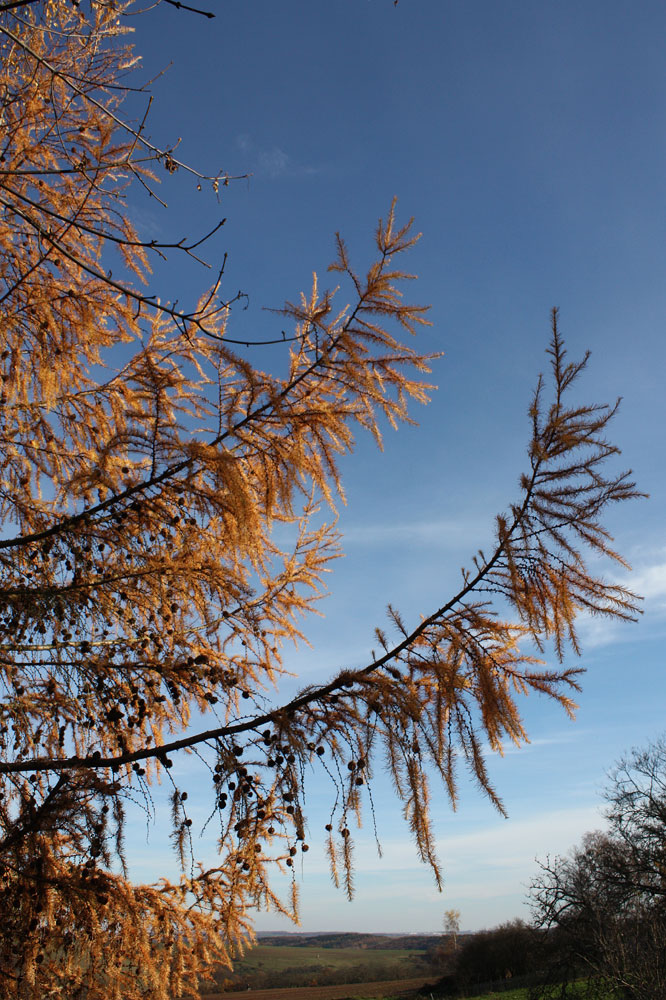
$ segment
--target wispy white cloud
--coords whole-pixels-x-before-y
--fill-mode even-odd
[[[612,582],[625,587],[642,598],[640,605],[640,629],[626,627],[626,623],[609,620],[602,617],[582,616],[579,621],[579,630],[582,642],[586,649],[620,643],[635,642],[654,638],[656,628],[662,630],[666,621],[666,547],[656,546],[647,552],[643,549],[636,551],[630,561],[633,565],[632,572],[625,571],[613,577]]]
[[[453,519],[404,520],[396,522],[342,525],[343,545],[347,544],[371,546],[380,546],[389,544],[393,547],[400,546],[423,545],[455,549],[470,548],[475,551],[481,539],[489,537],[492,526],[488,524],[488,519],[457,518]]]
[[[635,592],[644,597],[647,609],[652,613],[656,611],[662,614],[666,611],[666,551],[661,551],[659,561],[641,566],[628,577],[627,582]]]
[[[514,754],[525,754],[543,747],[547,747],[568,745],[580,741],[589,735],[589,731],[577,727],[575,730],[560,733],[550,737],[538,738],[531,738],[528,743],[523,743],[518,746],[512,743],[507,744],[503,749],[503,756],[508,756]],[[486,752],[490,752],[490,747],[488,747]]]
[[[277,146],[259,153],[258,159],[261,169],[273,177],[284,176],[293,172],[293,165],[287,153]]]
[[[458,886],[469,883],[468,890],[493,895],[499,891],[495,883],[510,880],[514,889],[534,870],[534,858],[566,853],[586,831],[603,828],[606,824],[599,806],[585,806],[542,811],[530,816],[504,819],[494,816],[471,824],[467,818],[449,813],[434,820],[434,828],[443,823],[447,828],[458,827],[460,832],[441,833],[437,837],[437,850],[450,880]],[[411,871],[423,870],[408,832],[380,837],[382,853],[379,857],[371,829],[365,829],[354,834],[354,853],[357,870],[366,874],[374,872],[391,882]],[[133,873],[138,879],[153,880],[165,874],[176,875],[174,858],[159,830],[151,829],[148,836],[137,827],[128,854]],[[310,876],[328,873],[328,865],[322,844],[317,843],[318,837],[312,830],[310,840],[311,850],[304,868]],[[214,862],[216,836],[212,829],[201,839],[197,836],[197,851],[202,853],[204,861]],[[206,819],[205,812],[195,807],[190,812],[194,830],[200,830]]]
[[[634,642],[641,638],[645,638],[644,632],[637,636],[636,631],[627,627],[626,623],[614,621],[600,617],[580,616],[577,626],[577,631],[583,649],[587,651],[600,647],[626,642]]]
[[[518,873],[531,871],[535,857],[566,853],[586,831],[603,828],[606,824],[600,808],[596,806],[583,806],[557,810],[548,810],[518,819],[491,818],[475,831],[464,821],[465,829],[459,833],[440,835],[437,840],[438,852],[452,878],[464,879],[482,869],[486,874],[482,880],[485,884],[493,871],[503,878],[511,870]],[[378,858],[370,837],[364,836],[357,849],[358,864],[364,871],[372,869],[388,874],[391,870],[406,870],[420,867],[412,842],[408,837],[392,838],[382,842],[383,858]]]
[[[236,147],[242,152],[248,153],[252,150],[253,146],[250,136],[244,133],[236,136],[235,143]]]
[[[274,178],[296,177],[317,174],[316,168],[298,162],[280,146],[274,145],[263,147],[249,135],[244,133],[236,137],[235,145],[248,161],[248,167],[253,173]]]

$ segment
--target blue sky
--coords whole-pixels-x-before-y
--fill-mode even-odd
[[[300,877],[303,929],[438,930],[447,907],[461,910],[463,928],[475,929],[521,915],[535,857],[566,851],[587,830],[598,826],[605,773],[622,753],[662,732],[665,702],[666,552],[664,444],[666,127],[665,6],[656,2],[452,2],[441,0],[302,0],[208,0],[214,22],[165,7],[136,20],[136,48],[143,54],[146,78],[173,63],[155,85],[149,131],[162,145],[180,139],[179,156],[207,170],[253,175],[222,190],[220,201],[181,174],[164,178],[161,192],[170,210],[132,194],[143,232],[172,237],[199,233],[223,215],[228,219],[209,257],[229,253],[224,288],[249,293],[249,307],[233,314],[229,335],[255,339],[279,333],[282,321],[266,311],[308,288],[313,270],[323,273],[333,254],[332,234],[340,229],[360,266],[371,259],[373,227],[394,197],[424,235],[409,264],[419,276],[415,297],[433,305],[423,350],[443,350],[432,377],[439,389],[429,407],[415,414],[420,426],[387,435],[383,454],[364,438],[342,466],[348,505],[339,512],[346,558],[335,565],[322,617],[307,629],[313,648],[296,650],[287,663],[307,683],[365,661],[390,600],[412,621],[443,603],[473,553],[491,541],[494,515],[515,499],[529,431],[526,410],[537,374],[544,366],[551,307],[557,305],[570,354],[593,353],[581,392],[592,401],[624,400],[612,434],[650,499],[613,512],[609,522],[618,547],[635,568],[628,584],[645,596],[644,615],[637,625],[583,624],[583,665],[587,668],[577,721],[571,724],[557,707],[532,698],[523,707],[532,744],[492,761],[491,772],[510,816],[503,820],[461,774],[461,803],[455,815],[434,786],[432,812],[447,883],[443,896],[435,891],[429,871],[419,866],[388,784],[379,774],[375,794],[384,858],[378,861],[371,825],[357,836],[357,898],[351,905],[330,884],[317,833],[324,792],[312,788],[312,847]],[[155,878],[173,866],[157,827],[145,838],[138,824],[131,839],[134,875]],[[174,261],[154,276],[162,297],[196,298],[207,277]],[[249,354],[262,368],[280,364],[274,348]],[[287,928],[273,915],[259,914],[258,929]],[[188,762],[176,763],[186,779]]]

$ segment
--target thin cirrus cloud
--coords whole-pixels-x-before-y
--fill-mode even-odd
[[[343,525],[342,530],[343,545],[382,546],[389,542],[393,545],[403,546],[423,545],[429,547],[456,549],[478,545],[478,541],[488,535],[488,519],[453,519],[413,520],[407,519],[397,522]]]
[[[666,611],[666,549],[660,549],[659,554],[659,560],[655,562],[645,563],[637,568],[626,581],[628,586],[643,597],[646,603],[646,609],[652,614],[663,616]]]
[[[253,173],[275,179],[280,178],[291,178],[312,175],[317,173],[316,168],[299,163],[283,149],[278,145],[262,146],[246,133],[237,136],[235,142],[236,146],[246,159],[246,163]]]
[[[635,642],[654,638],[655,629],[661,631],[666,620],[666,548],[655,547],[647,558],[638,554],[633,560],[634,568],[632,572],[619,575],[612,582],[626,587],[643,599],[640,604],[639,628],[628,628],[624,622],[613,622],[602,617],[585,616],[581,617],[579,631],[584,647],[590,648],[625,642]]]
[[[501,755],[506,756],[514,754],[524,754],[535,751],[542,747],[547,747],[567,745],[576,742],[589,735],[587,731],[577,728],[575,732],[569,731],[549,737],[537,738],[530,738],[525,742],[518,744],[508,742],[502,747]],[[494,752],[492,747],[486,743],[486,754]]]
[[[476,829],[467,821],[464,831],[436,837],[436,849],[444,870],[448,887],[462,894],[494,896],[511,871],[513,889],[520,888],[522,881],[528,881],[536,866],[535,859],[567,853],[588,831],[602,829],[608,825],[601,810],[594,805],[561,809],[544,809],[518,819],[479,818]],[[429,871],[418,858],[412,839],[407,836],[383,836],[380,825],[381,858],[378,853],[371,834],[355,834],[355,860],[360,879],[372,873],[382,875],[387,883],[398,873]],[[321,875],[328,876],[329,868],[323,849],[315,842],[305,867],[309,876]],[[474,877],[481,870],[485,873],[481,881]]]

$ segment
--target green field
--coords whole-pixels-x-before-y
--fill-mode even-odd
[[[220,970],[214,974],[215,984],[229,991],[292,989],[309,987],[318,988],[392,980],[406,980],[433,975],[432,965],[425,960],[426,948],[432,948],[437,938],[400,938],[378,935],[346,934],[328,934],[324,935],[292,935],[285,940],[274,936],[262,941],[234,961],[233,971]]]
[[[338,969],[351,966],[364,965],[380,967],[401,963],[407,971],[416,965],[420,966],[421,951],[406,951],[402,949],[367,949],[355,947],[326,948],[313,946],[267,945],[258,944],[235,963],[235,971],[239,973],[266,970],[282,971],[286,969],[318,966]]]

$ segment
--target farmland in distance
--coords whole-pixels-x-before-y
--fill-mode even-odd
[[[290,934],[261,937],[256,946],[236,961],[233,972],[221,969],[209,986],[201,991],[205,994],[221,988],[225,991],[271,990],[304,987],[332,987],[345,985],[436,978],[437,949],[441,942],[441,936],[411,935],[400,937],[385,935],[335,933],[315,935]],[[335,1000],[332,994],[328,1000]]]

